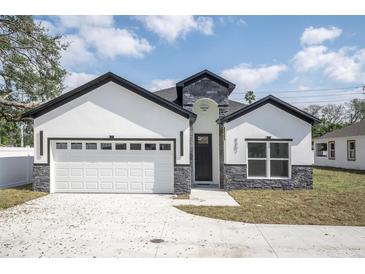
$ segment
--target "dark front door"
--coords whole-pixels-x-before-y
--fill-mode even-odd
[[[195,181],[212,181],[212,134],[195,134]]]

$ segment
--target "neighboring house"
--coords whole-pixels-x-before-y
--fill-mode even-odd
[[[248,106],[228,99],[236,85],[209,71],[205,70],[177,83],[176,87],[152,93],[112,73],[108,73],[28,112],[24,116],[34,118],[34,145],[35,149],[34,178],[34,189],[53,192],[115,192],[146,193],[189,193],[192,186],[204,184],[225,189],[258,188],[312,188],[312,173],[311,128],[316,118],[272,96],[268,96]]]
[[[334,167],[348,169],[365,170],[365,120],[361,121],[337,130],[327,133],[320,137],[314,139],[314,148],[315,152],[314,161],[315,165],[320,166]]]

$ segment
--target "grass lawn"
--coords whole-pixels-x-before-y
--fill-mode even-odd
[[[240,205],[239,207],[209,206],[177,206],[177,208],[189,213],[219,219],[251,223],[286,224],[311,224],[334,225],[344,225],[365,226],[365,173],[314,168],[314,190],[242,190],[230,191],[229,193]]]
[[[36,192],[32,190],[32,186],[30,183],[29,185],[25,185],[12,188],[2,189],[0,189],[0,210],[4,209],[23,203],[27,201],[47,195],[47,193],[41,192]]]

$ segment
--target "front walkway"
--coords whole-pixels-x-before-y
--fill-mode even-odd
[[[177,199],[173,201],[173,205],[187,205],[208,206],[240,206],[226,191],[216,188],[193,188],[190,195],[190,199]]]
[[[365,257],[365,227],[298,226],[294,225],[259,225],[225,221],[190,215],[179,210],[172,206],[172,197],[168,195],[93,194],[52,194],[0,212],[0,257]]]

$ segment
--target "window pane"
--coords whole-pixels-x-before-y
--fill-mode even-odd
[[[289,177],[289,171],[288,160],[271,160],[270,163],[270,176],[273,177]]]
[[[248,158],[266,158],[266,143],[248,143]]]
[[[350,149],[355,149],[355,142],[350,142]]]
[[[171,150],[171,144],[160,144],[159,147],[160,150]]]
[[[86,149],[89,150],[96,150],[97,148],[97,144],[95,143],[86,143]]]
[[[329,159],[334,160],[335,158],[335,142],[329,142]]]
[[[127,147],[126,143],[119,143],[115,144],[115,149],[118,150],[126,150],[127,148]]]
[[[248,176],[253,177],[266,177],[266,160],[249,160],[248,163]]]
[[[270,157],[273,158],[289,158],[289,151],[288,147],[289,147],[288,143],[270,143]]]
[[[209,144],[209,137],[207,136],[199,136],[197,137],[198,141],[198,144]]]
[[[71,143],[71,149],[76,150],[81,150],[82,148],[82,143]]]
[[[131,144],[130,145],[130,150],[141,150],[141,144],[135,143]]]
[[[156,150],[156,144],[145,144],[145,150]]]
[[[110,143],[101,143],[100,146],[102,150],[112,150],[112,144]]]
[[[316,155],[319,157],[323,157],[327,156],[327,143],[319,143],[317,144],[316,145]]]
[[[56,143],[56,149],[67,149],[67,143]]]

